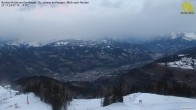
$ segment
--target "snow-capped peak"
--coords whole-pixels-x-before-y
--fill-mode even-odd
[[[21,46],[34,47],[40,47],[46,44],[36,41],[29,41],[15,40],[4,40],[6,41],[1,41],[1,45],[3,46],[4,45],[17,46],[17,47]]]
[[[185,35],[184,39],[187,40],[191,41],[192,40],[196,40],[196,34],[194,33],[185,33]]]
[[[54,43],[56,44],[53,46],[64,46],[68,44],[70,42],[66,41],[59,41]]]
[[[172,32],[171,32],[169,37],[172,39],[176,39],[178,37],[178,33]]]
[[[168,36],[167,34],[168,38],[173,39],[180,38],[180,37],[185,40],[192,41],[192,40],[196,40],[196,34],[194,33],[183,33],[171,32]]]

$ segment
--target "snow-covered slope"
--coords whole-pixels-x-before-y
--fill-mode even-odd
[[[68,110],[196,110],[196,99],[184,98],[180,97],[168,96],[159,95],[146,93],[133,93],[135,94],[131,94],[124,97],[124,102],[122,103],[115,103],[105,107],[102,107],[102,103],[103,99],[75,99],[71,102],[70,103],[68,107]],[[19,92],[15,91],[12,90],[8,88],[10,87],[4,87],[0,86],[0,110],[52,110],[51,106],[44,103],[37,97],[32,93],[28,94],[29,105],[28,103],[27,105],[27,94],[23,94],[17,95],[18,93]],[[139,100],[142,100],[142,104],[140,103],[139,105]]]
[[[167,64],[163,63],[160,63],[161,65],[170,67],[174,67],[184,69],[196,69],[196,59],[190,58],[192,57],[187,57],[180,55],[178,55],[182,57],[180,60],[171,62],[167,62]]]
[[[196,110],[196,104],[195,106],[196,100],[196,99],[182,98],[183,97],[166,96],[153,94],[145,93],[134,93],[136,94],[131,94],[127,96],[124,97],[124,103],[116,103],[105,107],[101,107],[101,99],[88,99],[84,100],[80,99],[76,99],[71,102],[69,108],[68,106],[68,110]],[[142,104],[139,104],[139,100],[142,100]]]
[[[0,110],[52,110],[52,107],[50,105],[46,104],[39,99],[41,98],[36,97],[33,93],[29,93],[28,96],[29,105],[28,103],[27,105],[27,94],[23,94],[17,95],[19,93],[16,91],[10,90],[8,86],[4,87],[0,86]]]

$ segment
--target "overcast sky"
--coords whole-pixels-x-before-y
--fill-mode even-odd
[[[196,14],[192,15],[184,15],[180,14],[181,10],[181,5],[185,0],[85,0],[90,3],[86,5],[69,5],[47,6],[34,6],[27,8],[10,8],[0,7],[0,37],[15,37],[26,40],[41,40],[62,39],[69,38],[90,39],[106,37],[116,37],[114,38],[123,37],[139,37],[146,38],[158,35],[163,33],[176,32],[191,32],[196,33]],[[196,7],[196,0],[187,0],[190,2]]]

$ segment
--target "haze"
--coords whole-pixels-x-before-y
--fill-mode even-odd
[[[33,40],[42,41],[54,39],[65,39],[69,38],[78,39],[94,39],[107,37],[116,38],[127,37],[150,38],[164,33],[177,32],[181,32],[196,33],[196,15],[184,15],[180,14],[181,10],[181,5],[185,0],[86,0],[90,4],[80,5],[74,5],[42,6],[35,6],[24,8],[0,7],[0,38],[17,38],[25,40]],[[196,6],[196,0],[189,0],[189,2]]]

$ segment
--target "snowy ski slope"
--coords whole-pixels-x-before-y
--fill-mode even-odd
[[[185,98],[172,96],[166,96],[153,94],[147,93],[135,93],[125,96],[124,97],[124,103],[115,103],[105,107],[101,107],[102,103],[101,105],[102,100],[100,99],[74,99],[70,104],[68,107],[68,110],[196,110],[196,99]],[[36,97],[33,93],[28,94],[29,104],[27,104],[27,94],[23,94],[17,95],[17,91],[14,91],[8,88],[7,88],[0,86],[0,110],[52,110],[52,108],[50,105],[43,103],[45,102],[40,101],[40,98]],[[139,104],[139,100],[142,100],[142,104]]]

